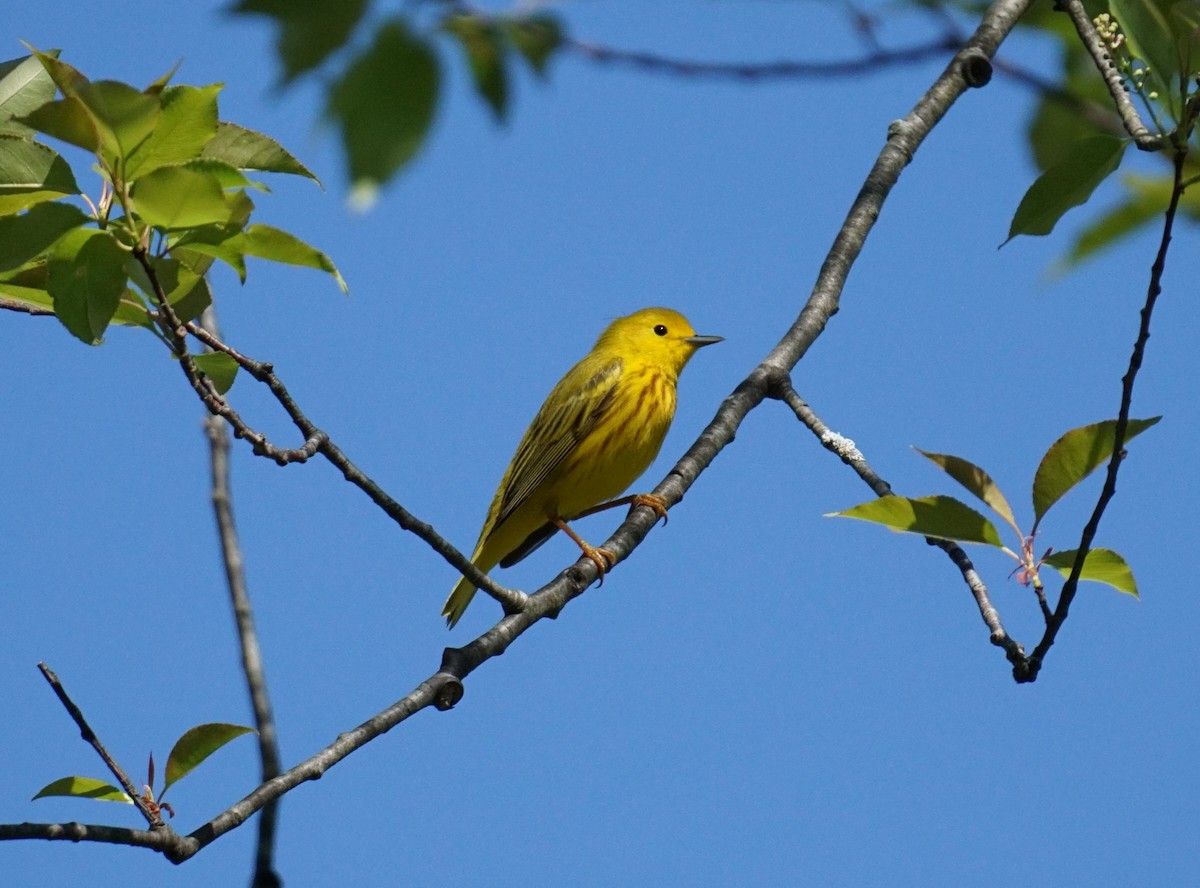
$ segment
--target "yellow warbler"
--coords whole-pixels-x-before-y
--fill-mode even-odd
[[[483,572],[517,563],[559,530],[566,532],[603,573],[616,561],[611,552],[589,546],[565,522],[617,504],[647,505],[665,517],[665,503],[654,495],[637,495],[609,503],[640,476],[656,457],[675,413],[678,374],[698,348],[723,340],[715,336],[698,336],[684,316],[667,308],[646,308],[610,323],[592,350],[558,382],[529,426],[495,493],[471,560]],[[477,589],[465,576],[455,586],[442,611],[450,628],[458,622]]]

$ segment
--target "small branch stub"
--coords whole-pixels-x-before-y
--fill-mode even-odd
[[[435,692],[434,705],[440,711],[447,711],[453,708],[462,698],[464,694],[464,688],[462,682],[455,676],[445,676],[444,680]]]
[[[980,88],[987,85],[991,80],[993,68],[990,58],[983,52],[977,49],[970,49],[963,53],[960,60],[960,70],[966,84],[972,88]]]

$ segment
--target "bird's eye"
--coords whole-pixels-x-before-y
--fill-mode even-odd
[[[659,336],[665,336],[668,331],[666,326],[661,324],[657,324],[653,329],[654,333]]]

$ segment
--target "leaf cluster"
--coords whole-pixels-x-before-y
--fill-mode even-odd
[[[922,535],[929,538],[988,545],[1000,549],[1018,562],[1019,579],[1040,589],[1039,567],[1046,565],[1069,577],[1079,552],[1075,549],[1058,551],[1048,550],[1038,558],[1033,547],[1042,521],[1052,506],[1112,456],[1117,421],[1108,420],[1067,431],[1046,451],[1034,475],[1031,492],[1034,521],[1027,535],[1021,528],[1005,495],[986,470],[959,456],[917,450],[985,504],[1014,531],[1019,541],[1015,550],[1005,545],[995,524],[984,515],[951,496],[933,496],[916,499],[893,495],[886,496],[831,514],[835,516],[857,518],[882,525],[896,531]],[[1085,554],[1080,579],[1101,582],[1137,598],[1138,590],[1131,570],[1122,555],[1108,549],[1089,549]],[[1128,420],[1124,440],[1128,441],[1159,421],[1160,417]]]
[[[247,256],[314,268],[328,272],[344,290],[346,285],[329,257],[281,228],[250,222],[255,205],[248,192],[268,190],[247,173],[282,173],[316,179],[312,172],[270,137],[218,118],[219,84],[204,86],[170,85],[171,72],[142,89],[115,80],[92,81],[52,52],[33,51],[32,55],[0,64],[0,297],[33,311],[52,312],[70,333],[87,344],[99,344],[111,323],[140,327],[167,339],[161,310],[165,305],[179,324],[197,318],[213,300],[206,275],[215,260],[228,264],[244,281]],[[98,192],[84,195],[66,158],[38,138],[47,137],[90,153],[100,177]],[[198,366],[222,393],[232,384],[236,366],[226,354],[195,356]]]
[[[537,76],[544,76],[551,58],[564,42],[560,21],[550,14],[520,12],[507,15],[489,15],[448,3],[431,21],[422,22],[416,14],[389,16],[371,28],[364,24],[369,0],[353,0],[332,4],[318,0],[240,0],[231,10],[238,14],[271,18],[277,29],[277,49],[285,84],[319,68],[335,71],[328,82],[326,113],[341,133],[355,198],[364,204],[420,152],[432,127],[442,90],[442,64],[437,47],[442,37],[459,46],[477,93],[498,123],[506,120],[511,101],[511,59],[519,55]]]

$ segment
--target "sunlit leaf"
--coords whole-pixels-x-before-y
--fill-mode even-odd
[[[101,151],[113,166],[120,164],[148,139],[155,128],[161,113],[159,100],[156,96],[148,95],[128,84],[116,81],[95,81],[79,88],[78,98],[97,122]]]
[[[254,732],[254,728],[224,723],[208,723],[191,728],[180,737],[171,751],[166,764],[164,790],[186,776],[215,751],[239,736]]]
[[[40,61],[32,55],[0,63],[0,133],[29,136],[34,130],[12,119],[24,115],[54,98],[56,90],[54,82]]]
[[[1044,456],[1035,474],[1032,491],[1036,527],[1050,507],[1099,466],[1111,458],[1115,439],[1116,420],[1108,420],[1070,430],[1053,443]],[[1126,444],[1143,431],[1157,423],[1162,417],[1154,417],[1147,419],[1129,419],[1124,438]]]
[[[932,461],[998,514],[1019,533],[1011,507],[1002,492],[987,472],[975,464],[962,458],[952,455],[928,452],[918,448],[913,449]]]
[[[1003,544],[995,527],[987,518],[954,498],[943,496],[936,496],[914,499],[893,495],[879,498],[827,516],[856,518],[884,525],[890,529],[934,538],[984,544],[1003,548]]]
[[[31,799],[55,796],[68,796],[133,804],[132,799],[119,788],[98,779],[79,776],[70,776],[53,781],[37,792]]]
[[[134,209],[148,224],[161,229],[185,228],[223,221],[228,218],[229,210],[220,181],[212,173],[180,166],[159,168],[139,178],[135,184],[133,192]]]
[[[193,356],[194,363],[212,382],[217,391],[222,395],[229,391],[234,382],[239,366],[233,358],[221,352],[212,352]]]
[[[1101,548],[1093,548],[1088,550],[1080,577],[1081,580],[1100,582],[1132,596],[1140,597],[1132,571],[1122,556],[1113,550]],[[1065,577],[1070,577],[1078,549],[1053,553],[1042,562],[1057,570]]]
[[[288,81],[317,66],[333,52],[346,43],[367,7],[366,0],[252,0],[241,0],[232,8],[235,13],[264,15],[275,19],[278,24],[277,52],[284,70],[284,80]]]
[[[159,167],[184,163],[199,157],[207,144],[217,133],[217,96],[221,88],[220,83],[203,87],[179,86],[164,89],[160,96],[161,112],[157,125],[147,140],[131,158],[126,168],[126,179],[132,180]]]
[[[286,231],[263,224],[254,224],[223,242],[225,246],[246,255],[277,262],[322,270],[332,275],[343,292],[347,292],[347,285],[331,259],[325,254]]]
[[[436,55],[423,39],[411,33],[401,19],[393,19],[380,27],[371,46],[354,60],[330,92],[329,114],[340,127],[354,187],[360,196],[368,194],[388,180],[417,153],[424,141],[433,119],[439,87],[439,70]]]
[[[268,136],[228,122],[219,122],[216,136],[205,145],[202,156],[219,160],[241,170],[251,170],[299,175],[318,181],[317,177],[277,142]]]
[[[1022,199],[1010,226],[1008,239],[1021,235],[1048,235],[1062,216],[1070,209],[1086,202],[1099,184],[1119,167],[1127,142],[1110,136],[1092,136],[1074,144],[1069,154],[1036,179]]]

